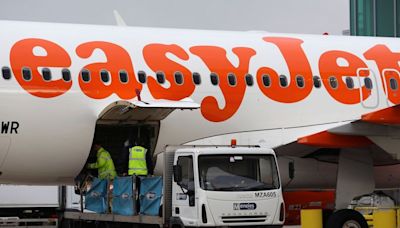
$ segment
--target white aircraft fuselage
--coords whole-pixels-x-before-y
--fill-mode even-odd
[[[7,67],[13,72],[10,79],[0,78],[0,173],[0,183],[16,183],[47,184],[70,183],[83,167],[89,154],[97,121],[101,112],[111,103],[122,100],[138,101],[138,90],[142,101],[166,100],[177,101],[189,98],[200,105],[200,109],[191,111],[174,111],[161,122],[155,154],[161,152],[166,144],[227,144],[231,138],[236,138],[239,144],[254,144],[273,148],[293,142],[299,138],[359,119],[362,115],[400,103],[399,84],[400,45],[397,38],[379,38],[263,33],[142,28],[1,21],[2,35],[0,39],[0,67]],[[139,82],[138,71],[143,71],[148,75],[145,83]],[[51,70],[51,80],[43,79],[43,67]],[[197,86],[193,81],[193,72],[201,75],[201,83]],[[84,68],[90,72],[90,80],[85,82],[81,73]],[[107,71],[110,78],[107,82],[101,81],[101,70]],[[62,69],[70,71],[70,80],[62,79]],[[128,82],[121,82],[120,71],[128,73]],[[175,82],[175,72],[181,72],[182,82]],[[165,83],[158,83],[156,73],[165,77]],[[217,75],[218,83],[212,84],[211,73]]]

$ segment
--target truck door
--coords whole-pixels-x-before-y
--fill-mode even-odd
[[[195,174],[193,154],[189,153],[181,153],[176,161],[176,165],[181,168],[182,175],[182,179],[179,183],[173,182],[173,200],[172,198],[173,206],[172,208],[173,212],[173,216],[180,217],[185,225],[194,226],[198,225],[198,216],[196,197],[196,187]]]

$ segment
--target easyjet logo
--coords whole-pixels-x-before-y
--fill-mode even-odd
[[[103,99],[115,94],[122,99],[132,99],[136,97],[136,89],[141,90],[143,85],[137,81],[136,77],[130,77],[129,81],[124,83],[119,80],[118,75],[122,68],[132,76],[136,72],[129,53],[122,47],[114,43],[99,41],[86,42],[76,46],[75,53],[79,58],[86,59],[92,56],[95,50],[101,50],[106,58],[106,61],[92,63],[82,67],[96,74],[105,69],[110,72],[111,80],[109,84],[103,83],[99,77],[93,77],[89,82],[85,82],[77,76],[78,82],[73,80],[67,81],[61,79],[53,80],[45,80],[37,68],[44,67],[54,67],[67,68],[71,66],[71,57],[64,48],[49,40],[29,38],[16,42],[11,49],[10,54],[11,67],[16,79],[22,88],[34,96],[44,98],[50,98],[63,95],[71,89],[72,83],[78,83],[83,93],[87,96],[94,99]],[[195,56],[201,59],[210,71],[220,75],[221,79],[218,85],[225,100],[225,105],[221,107],[213,95],[206,96],[201,103],[201,113],[207,120],[216,122],[225,121],[236,113],[242,102],[247,88],[244,76],[249,72],[249,64],[257,53],[252,47],[235,47],[230,50],[217,46],[192,46],[187,50],[176,44],[167,44],[153,43],[145,46],[142,51],[144,61],[154,72],[163,71],[170,86],[166,88],[159,84],[154,76],[148,78],[147,86],[153,97],[157,99],[179,100],[191,96],[197,88],[192,82],[191,76],[193,72],[190,68],[170,59],[167,55],[172,55],[181,60],[186,61]],[[283,87],[279,82],[279,73],[274,69],[268,66],[260,67],[255,75],[259,90],[268,98],[281,103],[294,103],[306,99],[313,89],[313,76],[309,60],[302,47],[303,40],[295,38],[277,37],[264,37],[263,41],[278,48],[290,71],[288,85]],[[325,88],[332,98],[341,103],[350,105],[359,103],[371,96],[371,91],[362,85],[362,97],[358,88],[346,88],[344,77],[352,76],[367,77],[368,74],[358,73],[359,69],[368,67],[364,60],[352,53],[340,50],[330,50],[320,54],[318,65],[319,73]],[[365,51],[363,57],[367,60],[374,61],[381,72],[385,69],[394,69],[399,70],[400,53],[394,53],[386,45],[376,45]],[[24,80],[22,70],[25,66],[32,69],[32,76],[30,81]],[[174,74],[177,70],[182,73],[183,79],[181,84],[174,83]],[[391,92],[387,98],[393,103],[400,103],[400,96]],[[227,58],[227,51],[232,52],[238,57],[238,63],[234,64]],[[227,79],[227,74],[233,74],[237,76],[235,87],[230,85]],[[46,55],[41,56],[35,55],[33,49],[39,46],[46,51]],[[332,88],[329,84],[329,78],[333,76],[337,77],[337,88]],[[263,75],[269,75],[270,83],[268,87],[263,84]],[[304,81],[302,86],[296,85],[296,79],[300,74]],[[338,59],[345,60],[346,64],[338,65]],[[400,76],[396,74],[396,81]],[[382,81],[386,79],[381,75]]]

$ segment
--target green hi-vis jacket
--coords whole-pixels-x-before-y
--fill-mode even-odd
[[[147,150],[143,147],[139,146],[135,146],[129,149],[129,166],[128,175],[147,175],[148,173],[146,161],[146,154]]]
[[[101,179],[112,179],[117,176],[115,169],[115,167],[111,157],[108,151],[107,152],[104,148],[100,148],[97,152],[97,159],[96,163],[94,163],[88,164],[88,168],[91,169],[98,169],[98,177]]]

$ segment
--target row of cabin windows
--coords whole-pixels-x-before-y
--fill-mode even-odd
[[[83,69],[80,74],[82,81],[86,82],[90,82],[91,77],[91,73],[88,69]],[[23,80],[30,81],[32,77],[32,73],[30,68],[24,67],[22,71]],[[106,83],[110,82],[110,75],[109,71],[105,70],[100,70],[100,77],[103,82]],[[175,72],[174,75],[175,83],[179,85],[183,85],[184,79],[182,72]],[[46,68],[42,68],[42,75],[44,80],[49,81],[52,79],[52,75],[50,69]],[[122,83],[127,83],[129,79],[128,73],[124,69],[119,72],[119,78]],[[159,84],[164,84],[166,80],[164,72],[158,71],[156,74],[156,79]],[[201,85],[201,77],[199,73],[193,71],[192,76],[192,80],[195,85]],[[7,80],[11,79],[11,71],[9,67],[3,67],[2,72],[3,78]],[[71,72],[67,69],[62,69],[62,79],[65,81],[71,81]],[[147,80],[147,74],[143,71],[139,71],[137,75],[140,83],[144,84]],[[228,79],[230,86],[236,86],[236,76],[233,74],[228,74]],[[218,85],[218,75],[212,72],[211,77],[211,81],[213,85]],[[249,86],[254,85],[252,76],[248,74],[246,77],[246,81]]]
[[[300,88],[304,88],[305,84],[305,80],[303,76],[299,75],[297,76],[296,77],[296,85]],[[335,76],[331,76],[330,78],[329,76],[329,85],[334,89],[338,88],[338,81],[336,77]],[[279,78],[279,85],[282,87],[287,87],[288,85],[288,80],[286,76],[284,75],[280,75]],[[266,87],[270,87],[271,85],[271,79],[269,75],[263,75],[262,78],[263,85]],[[313,86],[316,88],[320,88],[322,84],[319,76],[313,76]],[[354,83],[353,78],[349,77],[346,77],[346,84],[347,88],[352,89],[354,88]],[[364,84],[367,89],[371,90],[373,87],[372,80],[369,78],[364,78]],[[397,85],[395,88],[391,88],[394,90],[397,89]]]
[[[237,82],[237,80],[235,74],[231,73],[230,72],[227,76],[228,84],[231,86],[236,86]],[[214,73],[211,73],[210,76],[210,78],[212,85],[216,85],[215,86],[219,84],[219,78],[218,74]],[[245,77],[245,81],[247,86],[253,86],[254,84],[254,80],[252,75],[250,74],[246,74]]]
[[[30,81],[32,77],[32,73],[30,68],[24,67],[22,70],[22,76],[25,81]],[[80,73],[81,79],[85,82],[90,82],[91,74],[89,70],[83,69]],[[109,71],[105,70],[101,70],[99,74],[102,81],[106,83],[110,82],[110,75]],[[44,80],[49,81],[52,79],[52,75],[50,69],[46,68],[42,68],[42,76]],[[122,83],[127,83],[129,79],[129,75],[124,69],[119,72],[119,78]],[[2,67],[2,75],[4,79],[9,80],[12,76],[11,71],[9,67]],[[71,81],[71,72],[67,69],[62,69],[61,74],[62,72],[62,79],[65,81]],[[143,71],[138,71],[138,79],[140,83],[144,84],[147,80],[147,74]],[[183,74],[177,71],[174,75],[176,83],[180,85],[183,84]],[[192,73],[193,84],[199,85],[201,82],[200,74],[196,72]],[[162,84],[165,83],[165,76],[163,72],[156,72],[156,76],[158,83]]]
[[[24,67],[22,71],[23,80],[30,81],[32,77],[32,73],[30,68]],[[106,70],[100,70],[100,79],[105,83],[110,82],[110,73]],[[51,70],[48,68],[42,68],[42,74],[44,81],[50,81],[52,78]],[[83,69],[80,74],[83,81],[85,82],[89,82],[91,77],[90,71],[86,69]],[[129,75],[124,69],[119,72],[119,78],[122,83],[127,83],[129,79]],[[11,71],[9,67],[2,67],[2,75],[4,79],[9,80],[12,76]],[[175,83],[179,85],[183,85],[183,74],[180,72],[175,72],[174,75]],[[235,74],[229,73],[227,76],[228,82],[230,86],[236,86],[237,82]],[[138,71],[138,81],[143,84],[147,82],[147,74],[143,71]],[[67,69],[62,69],[62,79],[65,81],[71,81],[71,72]],[[165,83],[165,74],[159,70],[156,74],[156,81],[161,84]],[[334,89],[338,89],[338,80],[334,75],[329,78],[329,85]],[[265,87],[271,87],[271,77],[266,74],[262,76],[262,82]],[[288,87],[288,78],[284,75],[279,75],[279,83],[281,87]],[[305,80],[303,76],[299,75],[296,78],[296,85],[300,88],[304,88],[305,84]],[[199,73],[195,72],[192,75],[193,84],[197,85],[201,85],[201,78]],[[245,74],[245,81],[247,86],[254,86],[254,81],[253,76],[250,74]],[[389,85],[392,90],[398,90],[398,81],[394,78],[389,78]],[[211,73],[210,78],[212,85],[219,85],[219,76],[215,73]],[[365,87],[370,90],[373,88],[373,81],[367,77],[363,79]],[[313,76],[313,84],[315,88],[320,88],[322,84],[319,76]],[[354,88],[354,80],[350,77],[346,77],[345,82],[347,88],[352,89]]]
[[[32,79],[32,73],[30,69],[31,68],[23,68],[22,71],[22,76],[24,80],[29,81]],[[3,67],[1,71],[2,71],[2,77],[6,80],[7,80],[11,79],[12,75],[11,71],[9,67]],[[42,70],[42,74],[43,78],[45,81],[49,81],[52,79],[52,75],[50,69],[46,68],[43,68]],[[64,81],[70,81],[71,79],[71,74],[69,70],[67,69],[63,69],[61,73],[62,73],[62,77]]]

